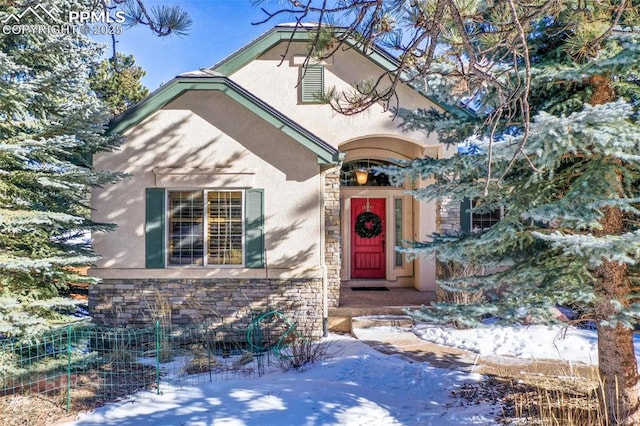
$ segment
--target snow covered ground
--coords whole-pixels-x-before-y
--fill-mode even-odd
[[[445,346],[460,348],[483,355],[490,355],[514,357],[522,359],[541,360],[558,360],[580,362],[587,364],[597,364],[597,337],[595,331],[571,327],[536,325],[531,325],[524,327],[507,327],[497,326],[475,329],[457,330],[449,327],[421,324],[414,327],[414,333],[425,340]]]
[[[226,426],[265,425],[493,425],[499,408],[491,405],[465,405],[451,398],[451,391],[464,384],[480,381],[482,377],[476,374],[435,368],[425,363],[411,362],[401,357],[381,354],[360,341],[347,336],[332,335],[328,338],[333,356],[300,371],[283,372],[275,369],[260,377],[231,380],[194,386],[164,386],[161,395],[150,392],[140,392],[126,401],[105,405],[94,412],[81,415],[73,425],[220,425]],[[458,330],[438,326],[418,325],[412,330],[423,339],[444,345],[462,348],[485,355],[510,356],[531,359],[559,359],[589,363],[597,362],[595,331],[569,328],[564,334],[559,327],[533,326],[518,328],[498,327],[470,330]],[[410,331],[392,327],[380,327],[367,332],[383,333],[406,333]],[[636,353],[640,353],[640,341],[636,341]]]

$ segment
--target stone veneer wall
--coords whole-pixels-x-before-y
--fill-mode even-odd
[[[324,176],[325,238],[325,262],[327,266],[328,277],[328,307],[337,307],[339,303],[340,290],[341,284],[340,272],[341,268],[341,242],[340,209],[340,170],[338,166],[327,170]]]
[[[451,197],[445,197],[438,200],[436,204],[436,232],[444,234],[457,233],[460,231],[460,202],[452,202]]]
[[[170,317],[171,324],[185,326],[207,324],[213,326],[223,326],[245,328],[250,324],[252,313],[259,314],[274,309],[281,311],[289,320],[297,322],[297,330],[307,337],[318,338],[322,336],[322,279],[207,279],[203,280],[189,279],[178,280],[166,279],[105,279],[100,283],[91,285],[89,289],[89,306],[94,322],[107,326],[145,327],[154,324],[164,310],[164,319]]]

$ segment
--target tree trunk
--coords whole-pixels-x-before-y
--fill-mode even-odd
[[[610,425],[640,425],[640,407],[637,363],[633,343],[633,330],[619,324],[614,326],[606,326],[597,321],[599,370],[603,388],[601,404],[606,410]],[[615,262],[606,262],[596,270],[598,281],[595,288],[597,297],[595,311],[597,320],[610,318],[615,315],[619,308],[615,306],[614,301],[626,307],[628,303],[627,298],[631,290],[631,285],[626,266]]]
[[[638,380],[638,369],[633,342],[633,330],[619,324],[613,326],[602,325],[601,321],[615,317],[619,310],[628,307],[632,288],[627,265],[615,262],[605,261],[593,271],[596,279],[595,290],[596,297],[595,314],[597,322],[599,370],[603,391],[601,403],[606,410],[610,425],[640,425],[640,392]],[[614,101],[616,96],[609,77],[604,75],[590,77],[589,84],[594,88],[590,101],[592,105],[602,104]],[[624,214],[619,208],[605,208],[601,222],[602,228],[596,235],[621,235],[624,231]],[[618,174],[618,179],[623,180],[622,176]],[[625,194],[619,194],[622,198]]]

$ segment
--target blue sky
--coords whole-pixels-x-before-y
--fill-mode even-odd
[[[154,36],[148,28],[142,26],[125,30],[118,38],[117,50],[123,53],[135,55],[136,63],[145,69],[147,73],[142,83],[151,91],[181,73],[211,66],[243,46],[278,23],[295,21],[292,16],[281,15],[275,20],[259,25],[251,24],[265,19],[266,15],[260,10],[260,6],[273,11],[283,2],[276,0],[266,1],[259,6],[253,5],[251,0],[147,0],[147,6],[164,4],[169,5],[178,5],[188,12],[193,22],[191,30],[187,36],[180,37],[176,36],[162,37]]]

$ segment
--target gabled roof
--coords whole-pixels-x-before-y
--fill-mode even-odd
[[[130,108],[121,115],[112,120],[108,129],[108,133],[122,133],[136,125],[187,91],[196,90],[210,90],[222,92],[257,115],[265,121],[309,149],[316,154],[319,164],[333,164],[339,161],[340,157],[338,150],[276,110],[226,77],[209,71],[196,71],[176,77],[152,93],[142,101]]]
[[[254,60],[258,57],[278,44],[284,42],[306,42],[310,40],[308,29],[316,26],[304,25],[296,27],[292,24],[281,24],[272,28],[255,39],[243,47],[209,68],[209,70],[217,72],[226,75],[230,75]],[[356,44],[354,40],[345,40],[350,46],[356,48],[358,52],[366,56],[374,63],[386,70],[392,70],[397,67],[398,61],[389,53],[377,46],[373,46],[371,50],[365,53]]]
[[[315,25],[307,25],[281,24],[269,30],[243,47],[207,69],[225,75],[230,75],[248,64],[278,44],[285,42],[306,42],[310,41],[308,28],[315,28]],[[396,70],[399,65],[397,58],[377,45],[370,46],[365,53],[362,48],[355,40],[347,39],[346,43],[355,50],[383,69],[390,72]],[[437,106],[454,115],[472,117],[473,113],[466,109],[446,104],[430,96],[420,94]]]

